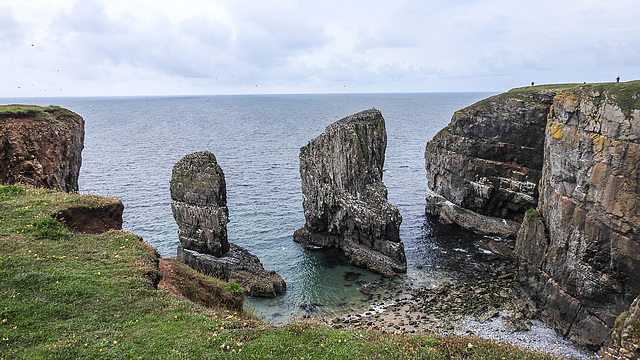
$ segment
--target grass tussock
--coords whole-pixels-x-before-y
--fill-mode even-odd
[[[234,287],[195,274],[188,268],[178,265],[173,267],[176,281],[185,278],[181,294],[189,298],[192,292],[194,302],[155,288],[160,276],[156,251],[134,234],[121,231],[111,231],[98,235],[71,234],[50,218],[52,213],[79,204],[83,205],[112,200],[16,186],[0,187],[0,359],[318,359],[549,359],[553,357],[525,352],[513,347],[482,340],[459,337],[419,336],[403,336],[357,330],[337,330],[315,323],[304,323],[278,327],[268,326],[221,299],[232,299],[239,295],[223,291]],[[201,286],[212,292],[210,298],[200,297]]]

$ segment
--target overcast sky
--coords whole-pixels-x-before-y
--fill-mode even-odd
[[[591,82],[614,81],[618,75],[623,81],[640,78],[640,0],[451,0],[447,1],[351,0],[180,0],[3,0],[0,6],[0,96],[179,95],[208,94],[474,91],[502,91],[532,83]]]

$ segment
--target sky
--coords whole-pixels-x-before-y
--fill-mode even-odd
[[[618,75],[624,81],[640,78],[640,1],[636,0],[437,0],[180,0],[5,0],[0,3],[0,97],[65,96],[106,96],[240,94],[454,92],[478,91],[499,92],[529,84],[614,81]]]

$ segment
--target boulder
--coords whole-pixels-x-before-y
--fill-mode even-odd
[[[257,257],[249,253],[246,249],[228,242],[226,225],[228,221],[228,209],[226,205],[226,185],[223,172],[213,154],[209,152],[197,152],[184,157],[174,166],[170,185],[173,214],[179,228],[178,232],[180,243],[177,253],[177,258],[186,264],[209,275],[228,281],[238,282],[247,294],[252,296],[271,297],[284,293],[286,289],[285,281],[275,271],[266,271]]]
[[[0,165],[0,184],[25,184],[41,188],[45,188],[67,192],[77,192],[84,137],[84,121],[82,117],[68,110],[55,106],[44,107],[20,105],[0,106]]]
[[[300,167],[305,225],[294,233],[294,240],[310,248],[336,248],[342,250],[352,264],[389,276],[406,271],[404,248],[399,236],[399,229],[402,219],[398,209],[387,202],[387,190],[382,180],[387,139],[384,119],[380,111],[371,109],[344,118],[328,126],[324,132],[300,149]]]

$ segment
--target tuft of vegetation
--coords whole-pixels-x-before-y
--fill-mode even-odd
[[[10,185],[6,186],[0,186],[0,201],[7,200],[15,197],[21,195],[25,195],[26,191],[23,186],[13,185]]]
[[[536,209],[532,208],[533,209],[528,209],[525,213],[524,219],[531,219],[539,221],[543,221],[543,219],[542,214],[538,211],[540,210]]]
[[[11,185],[0,187],[0,341],[0,359],[318,359],[334,358],[345,359],[550,359],[554,357],[524,351],[512,346],[475,338],[436,335],[408,336],[360,330],[338,330],[313,322],[274,327],[255,320],[254,316],[224,306],[208,308],[154,287],[159,276],[157,252],[133,233],[112,231],[97,235],[63,233],[50,214],[78,204],[89,206],[99,200],[91,197]],[[197,284],[200,275],[186,267],[176,266],[174,270],[176,283],[180,278],[195,279]],[[237,298],[233,285],[221,285],[220,297]],[[216,283],[206,278],[206,283]]]

